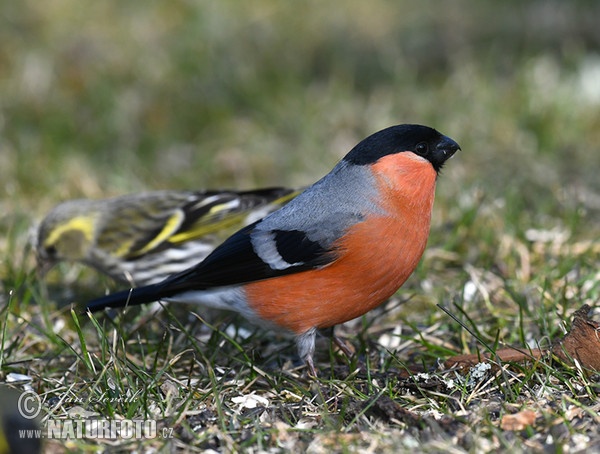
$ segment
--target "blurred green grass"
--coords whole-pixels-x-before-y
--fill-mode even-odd
[[[32,1],[5,7],[0,38],[2,119],[3,180],[13,194],[52,197],[97,196],[156,187],[253,186],[271,184],[305,184],[320,176],[361,137],[391,124],[409,122],[429,123],[460,141],[466,153],[445,177],[461,188],[485,182],[494,196],[503,196],[510,176],[512,190],[536,198],[528,203],[549,203],[537,198],[577,181],[599,188],[593,170],[600,158],[588,149],[598,141],[598,90],[594,83],[600,63],[593,52],[600,39],[591,18],[598,7],[594,2],[507,2],[496,6],[452,0],[442,8],[434,2],[388,2],[333,4],[306,3],[301,6],[264,0],[242,5],[232,1],[208,3],[170,2],[110,2],[85,6],[61,0],[42,5]]]
[[[533,344],[560,336],[569,314],[583,302],[596,302],[599,295],[597,243],[600,213],[600,32],[597,26],[600,4],[593,1],[411,1],[279,2],[274,0],[201,2],[113,1],[85,4],[71,0],[26,1],[3,4],[0,17],[0,276],[11,312],[33,316],[11,321],[9,335],[31,324],[40,337],[17,337],[3,355],[15,361],[39,355],[47,348],[56,356],[79,337],[68,314],[54,311],[53,301],[38,288],[31,255],[25,252],[29,226],[60,200],[78,197],[102,197],[149,189],[305,185],[319,178],[362,137],[392,124],[407,122],[429,124],[458,141],[463,149],[446,167],[439,182],[429,250],[416,273],[399,294],[409,302],[377,312],[359,330],[360,351],[377,363],[366,333],[375,336],[401,321],[419,361],[433,360],[449,347],[467,352],[481,347],[463,330],[452,328],[434,304],[449,305],[489,343]],[[63,299],[79,301],[85,293],[101,293],[106,283],[91,272],[75,274],[61,267],[52,282],[76,282],[75,289],[64,288]],[[209,370],[218,350],[224,363],[242,368],[234,375],[252,383],[256,373],[236,359],[237,347],[222,352],[223,338],[210,336],[211,358],[196,350]],[[175,349],[185,350],[192,343],[173,320],[166,331],[177,338]],[[257,351],[247,363],[283,363],[276,353]],[[161,342],[155,353],[162,372],[170,368],[169,357]],[[439,327],[441,344],[415,334],[428,327]],[[289,376],[264,379],[301,394]],[[165,328],[156,321],[135,340],[142,341]],[[480,293],[470,299],[465,294],[468,283],[477,283]],[[145,347],[126,345],[147,362]],[[498,429],[484,424],[484,436],[499,436]],[[61,373],[62,362],[45,371],[52,377]],[[97,347],[104,352],[110,343],[100,337]],[[94,367],[83,361],[81,379]],[[400,360],[387,356],[384,369]],[[250,338],[264,349],[271,342]],[[127,337],[128,328],[117,326],[121,337]],[[213,377],[213,388],[224,385]]]

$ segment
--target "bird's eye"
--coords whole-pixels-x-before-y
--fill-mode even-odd
[[[424,142],[423,142],[416,144],[416,152],[421,155],[426,155],[429,150],[428,144]]]
[[[48,246],[45,250],[46,253],[49,258],[54,258],[57,254],[57,248],[54,246]]]

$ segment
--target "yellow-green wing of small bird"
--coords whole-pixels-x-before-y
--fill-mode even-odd
[[[96,235],[97,248],[110,252],[113,256],[130,259],[169,248],[176,244],[203,239],[212,242],[219,240],[208,237],[215,235],[221,238],[228,236],[228,229],[232,228],[236,229],[248,223],[249,216],[259,218],[293,198],[294,191],[284,188],[269,188],[265,189],[245,192],[223,191],[183,192],[166,191],[154,192],[112,199],[113,203],[107,204],[109,222],[105,222],[103,227]]]
[[[167,243],[176,244],[197,239],[211,234],[218,233],[220,237],[225,238],[231,229],[237,229],[263,217],[272,211],[280,207],[296,196],[300,191],[283,188],[269,188],[267,189],[228,194],[222,193],[217,193],[207,196],[198,202],[189,205],[183,208],[184,214],[184,221],[174,233],[168,236]],[[174,225],[181,218],[178,214],[168,221]],[[165,232],[161,232],[157,237],[158,238]]]

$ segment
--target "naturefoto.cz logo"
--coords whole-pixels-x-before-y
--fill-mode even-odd
[[[48,420],[45,429],[45,438],[54,439],[73,439],[77,438],[102,439],[136,439],[166,437],[172,437],[172,429],[162,429],[159,435],[157,428],[156,421],[152,420],[131,420],[127,419],[119,420],[91,419],[83,420]]]
[[[74,439],[78,438],[101,439],[136,439],[159,438],[173,438],[173,428],[157,428],[156,420],[147,420],[125,419],[118,420],[98,419],[49,419],[38,429],[25,429],[19,430],[19,438]],[[39,396],[32,391],[22,393],[18,401],[18,410],[23,418],[32,420],[37,418],[40,414],[42,405]]]

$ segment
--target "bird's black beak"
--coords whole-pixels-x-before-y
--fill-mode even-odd
[[[435,169],[439,172],[446,161],[452,157],[461,148],[457,142],[447,136],[443,136],[437,145],[430,159]]]

